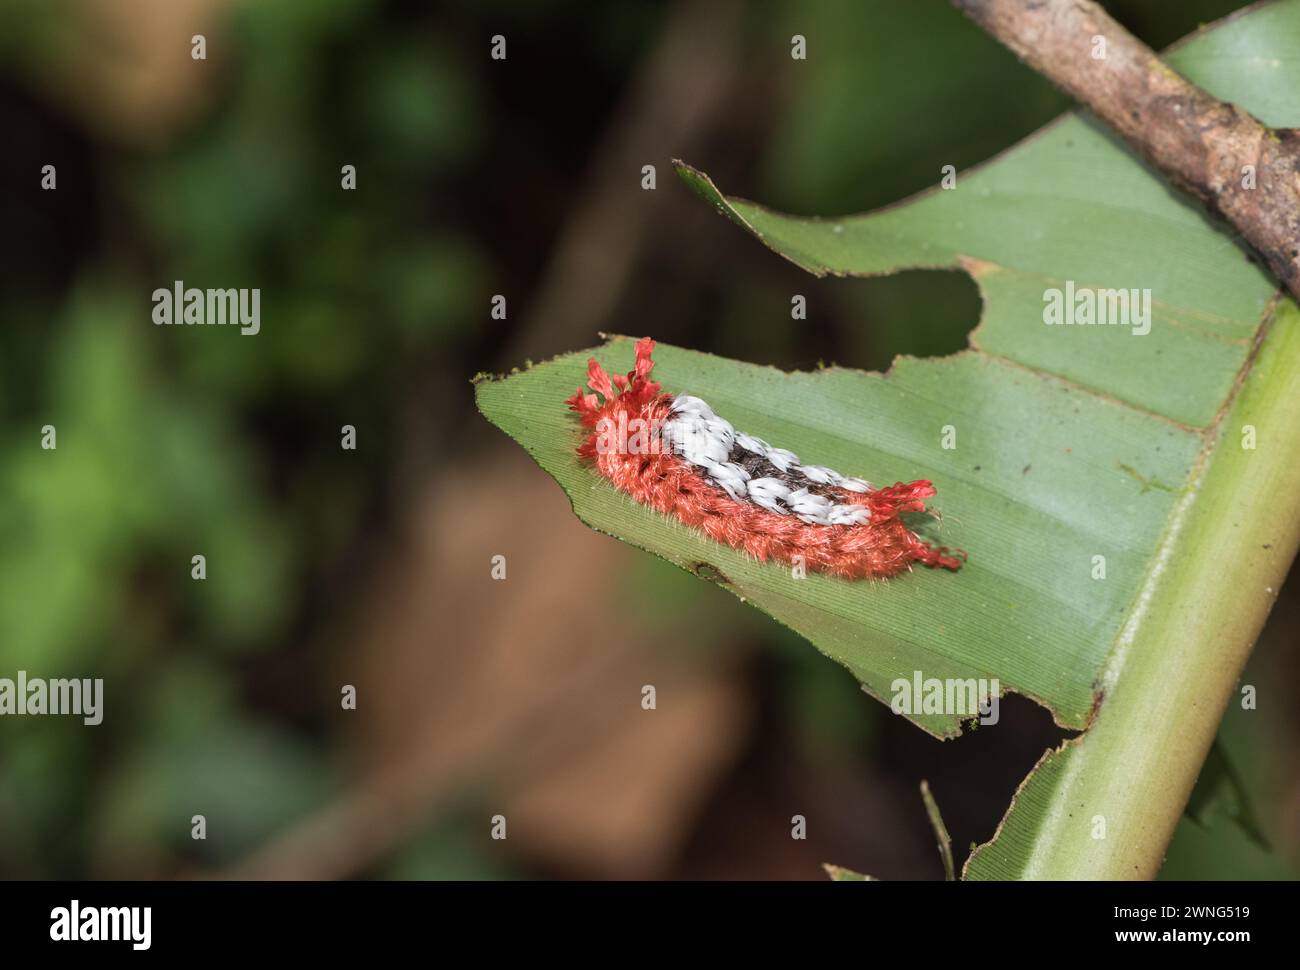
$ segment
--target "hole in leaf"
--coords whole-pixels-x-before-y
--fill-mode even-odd
[[[998,724],[973,728],[968,725],[960,738],[940,742],[901,718],[891,715],[882,729],[882,760],[893,771],[914,779],[917,787],[921,778],[927,779],[951,836],[954,859],[959,873],[973,845],[988,842],[1009,807],[1017,789],[1043,755],[1077,733],[1058,727],[1045,707],[1014,693],[1000,698]],[[914,825],[929,830],[918,788]],[[939,872],[939,860],[936,852],[935,871]]]
[[[910,271],[883,278],[813,278],[786,261],[767,261],[761,274],[746,274],[746,286],[737,291],[729,307],[711,332],[693,338],[690,345],[718,354],[792,370],[814,370],[828,364],[875,371],[886,371],[897,355],[939,358],[968,348],[969,335],[979,322],[982,304],[977,285],[964,271]],[[806,298],[807,319],[791,319],[791,299],[795,294]]]

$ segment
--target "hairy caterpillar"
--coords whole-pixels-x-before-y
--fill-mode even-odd
[[[593,462],[598,472],[630,497],[761,561],[802,562],[807,569],[852,579],[892,577],[918,563],[957,571],[963,560],[921,540],[902,521],[901,514],[926,511],[923,500],[937,494],[930,480],[921,480],[880,488],[821,466],[803,465],[795,454],[736,430],[696,396],[661,394],[659,383],[650,380],[654,341],[646,337],[636,343],[635,368],[626,375],[608,375],[595,359],[589,360],[587,383],[593,394],[580,389],[566,402],[590,431],[578,449],[579,456]]]

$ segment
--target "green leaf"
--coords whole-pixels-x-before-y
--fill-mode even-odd
[[[794,580],[789,569],[757,562],[637,505],[578,462],[576,423],[562,402],[583,379],[591,353],[612,373],[630,369],[632,341],[618,337],[604,348],[561,357],[512,378],[478,385],[479,406],[490,419],[518,441],[565,487],[581,520],[711,579],[807,637],[826,654],[846,665],[873,695],[888,701],[896,677],[1000,677],[1002,686],[1041,699],[1066,726],[1082,727],[1093,705],[1093,684],[1133,587],[1176,499],[1168,490],[1147,489],[1119,466],[1140,467],[1147,478],[1172,483],[1184,479],[1198,451],[1195,434],[984,355],[966,354],[940,361],[900,361],[888,377],[837,369],[793,375],[659,345],[655,375],[671,393],[698,393],[738,427],[799,454],[804,460],[879,482],[925,478],[936,481],[943,524],[931,537],[971,551],[970,562],[957,574],[922,569],[887,583],[852,583],[816,574]],[[959,716],[918,714],[912,719],[937,735],[960,733]],[[1109,582],[1094,583],[1088,579],[1093,553],[1107,554]],[[958,427],[958,449],[940,447],[943,427]],[[1115,513],[1110,523],[1095,521],[1101,507]]]
[[[1206,830],[1221,822],[1234,825],[1261,849],[1268,850],[1269,846],[1239,772],[1229,757],[1221,737],[1216,737],[1203,766],[1186,808],[1186,817]]]
[[[1205,827],[1188,818],[1182,819],[1179,823],[1159,878],[1163,881],[1214,880],[1298,880],[1300,875],[1283,860],[1262,847],[1244,830],[1229,819],[1218,817]]]
[[[560,402],[582,382],[590,354],[611,371],[629,370],[633,348],[625,337],[477,386],[478,406],[564,487],[582,521],[715,581],[795,630],[852,671],[869,693],[887,701],[895,678],[988,678],[1042,703],[1064,727],[1088,730],[1045,759],[1022,787],[995,840],[971,857],[967,876],[1149,876],[1156,872],[1230,691],[1297,543],[1300,430],[1300,315],[1240,245],[1093,122],[1071,114],[945,190],[936,189],[879,212],[839,219],[792,218],[722,194],[702,172],[678,165],[686,184],[773,250],[816,275],[871,275],[918,267],[966,270],[980,285],[985,309],[968,351],[940,360],[899,359],[886,376],[841,369],[790,374],[661,345],[655,375],[668,391],[697,393],[737,426],[814,462],[880,482],[929,477],[936,483],[943,530],[927,537],[970,551],[969,563],[956,575],[921,569],[885,583],[852,583],[760,564],[636,505],[577,461],[577,427]],[[1255,9],[1194,37],[1170,58],[1195,81],[1200,73],[1272,124],[1300,125],[1300,107],[1275,93],[1300,89],[1300,62],[1286,54],[1300,43],[1300,1]],[[1045,290],[1076,287],[1151,290],[1150,332],[1126,326],[1045,326]],[[911,714],[912,721],[941,737],[959,734],[962,716]],[[1266,442],[1250,452],[1240,445],[1246,423]],[[956,430],[956,448],[942,447],[945,429]]]
[[[871,876],[852,870],[832,864],[824,864],[823,867],[831,881],[877,881]]]

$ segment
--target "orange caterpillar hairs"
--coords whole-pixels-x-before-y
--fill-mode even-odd
[[[879,488],[824,467],[801,464],[796,455],[736,430],[697,397],[660,393],[660,383],[650,381],[654,340],[638,340],[634,370],[610,377],[593,358],[588,365],[589,395],[580,388],[567,402],[590,432],[577,450],[580,456],[593,462],[597,471],[633,499],[762,561],[802,562],[806,568],[850,579],[896,576],[916,562],[957,571],[962,560],[922,541],[900,519],[902,513],[927,511],[923,500],[937,494],[930,481],[922,480]]]

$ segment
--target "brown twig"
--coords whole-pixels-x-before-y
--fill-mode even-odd
[[[955,881],[955,873],[951,842],[951,838],[943,821],[938,805],[932,794],[927,780],[922,780],[920,788],[925,808],[936,837],[938,849],[943,863],[946,881]]]
[[[1236,106],[1221,101],[1179,76],[1092,0],[953,0],[954,5],[1015,53],[1022,60],[1093,111],[1175,183],[1201,200],[1211,212],[1226,218],[1261,255],[1290,292],[1300,299],[1300,130],[1269,128]]]

